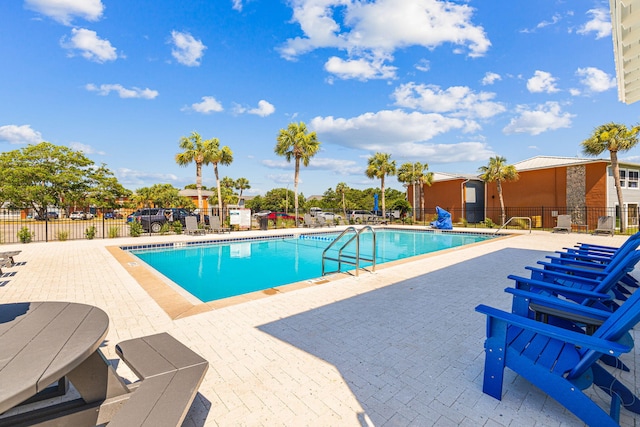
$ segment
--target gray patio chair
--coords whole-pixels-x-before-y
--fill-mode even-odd
[[[615,231],[614,226],[614,220],[613,216],[600,216],[598,220],[597,228],[593,232],[594,235],[601,234],[608,234],[613,236]]]
[[[553,228],[553,232],[565,232],[570,233],[571,231],[571,215],[558,215],[557,218],[557,226]]]

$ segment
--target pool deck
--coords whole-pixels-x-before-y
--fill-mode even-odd
[[[458,248],[419,259],[377,269],[375,273],[361,272],[359,276],[340,276],[323,283],[309,282],[288,292],[266,292],[264,296],[225,304],[205,305],[179,315],[170,312],[170,304],[144,289],[126,261],[119,260],[112,247],[121,245],[222,238],[230,235],[184,236],[164,236],[6,245],[0,245],[0,251],[23,250],[15,259],[20,265],[5,269],[0,281],[0,303],[27,301],[67,301],[87,303],[103,308],[111,319],[110,329],[102,350],[106,357],[116,362],[118,373],[131,381],[137,380],[124,363],[119,363],[113,347],[122,340],[160,332],[168,332],[210,361],[210,368],[185,421],[184,426],[560,426],[582,425],[577,418],[522,378],[507,370],[502,402],[481,393],[484,356],[485,318],[473,310],[479,303],[510,310],[510,297],[502,291],[510,284],[507,274],[527,274],[524,267],[563,247],[582,242],[619,246],[627,237],[535,232],[515,232],[517,236]],[[637,349],[622,358],[632,369],[632,373],[616,373],[631,390],[638,390]],[[640,426],[640,418],[622,409],[622,426]],[[232,232],[231,237],[266,235],[266,231]],[[163,298],[177,300],[173,294]]]

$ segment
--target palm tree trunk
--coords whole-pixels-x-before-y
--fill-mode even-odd
[[[384,175],[381,178],[381,182],[382,208],[382,212],[383,218],[384,218],[386,210],[384,209],[386,208],[385,203],[385,187],[384,182],[384,180],[385,182]]]
[[[300,158],[296,156],[295,164],[294,187],[294,192],[295,198],[294,202],[295,210],[295,224],[297,228],[298,226],[298,214],[299,216],[298,209],[299,209],[298,192],[299,172]]]
[[[619,165],[617,157],[617,151],[610,151],[611,164],[618,201],[619,205],[620,219],[620,233],[624,234],[626,231],[626,222],[625,213],[622,190],[620,182],[620,176]]]
[[[506,220],[506,216],[504,203],[502,191],[501,181],[497,179],[497,190],[498,192],[501,209],[501,225],[504,225]]]
[[[218,204],[219,210],[218,214],[220,218],[221,224],[224,223],[224,220],[222,211],[223,207],[221,190],[219,176],[217,165],[217,164],[214,163],[214,170],[216,181],[218,200]]]
[[[196,185],[198,201],[199,214],[201,223],[204,223],[203,198],[202,200],[202,164],[196,164],[196,175],[197,173],[196,181]]]
[[[347,216],[346,211],[345,193],[345,192],[343,190],[342,194],[342,198],[343,214],[346,221]]]

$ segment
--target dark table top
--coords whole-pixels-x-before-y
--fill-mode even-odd
[[[32,302],[26,303],[0,304],[0,414],[15,406],[44,389],[69,373],[97,350],[107,334],[109,321],[105,312],[96,307],[83,304],[63,302]]]

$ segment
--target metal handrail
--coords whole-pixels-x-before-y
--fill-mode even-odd
[[[512,220],[517,219],[524,220],[528,220],[529,224],[529,231],[531,234],[532,225],[532,221],[530,217],[512,217],[504,223],[494,234],[496,234],[510,223]]]
[[[360,267],[359,268],[360,260],[368,261],[372,263],[372,271],[375,271],[376,245],[376,236],[375,232],[371,226],[367,225],[359,230],[352,226],[347,228],[335,239],[325,249],[322,254],[322,276],[337,272],[341,272],[342,263],[343,263],[355,266],[355,275],[358,276]],[[367,230],[372,231],[372,242],[373,246],[372,251],[373,255],[371,259],[360,258],[360,234]],[[342,245],[338,251],[338,258],[333,258],[327,257],[326,253],[335,245],[349,232],[355,233]],[[338,262],[338,269],[335,271],[327,272],[325,269],[325,260],[332,260]],[[355,257],[350,255],[346,255],[342,253],[345,248],[355,240],[356,252]]]

